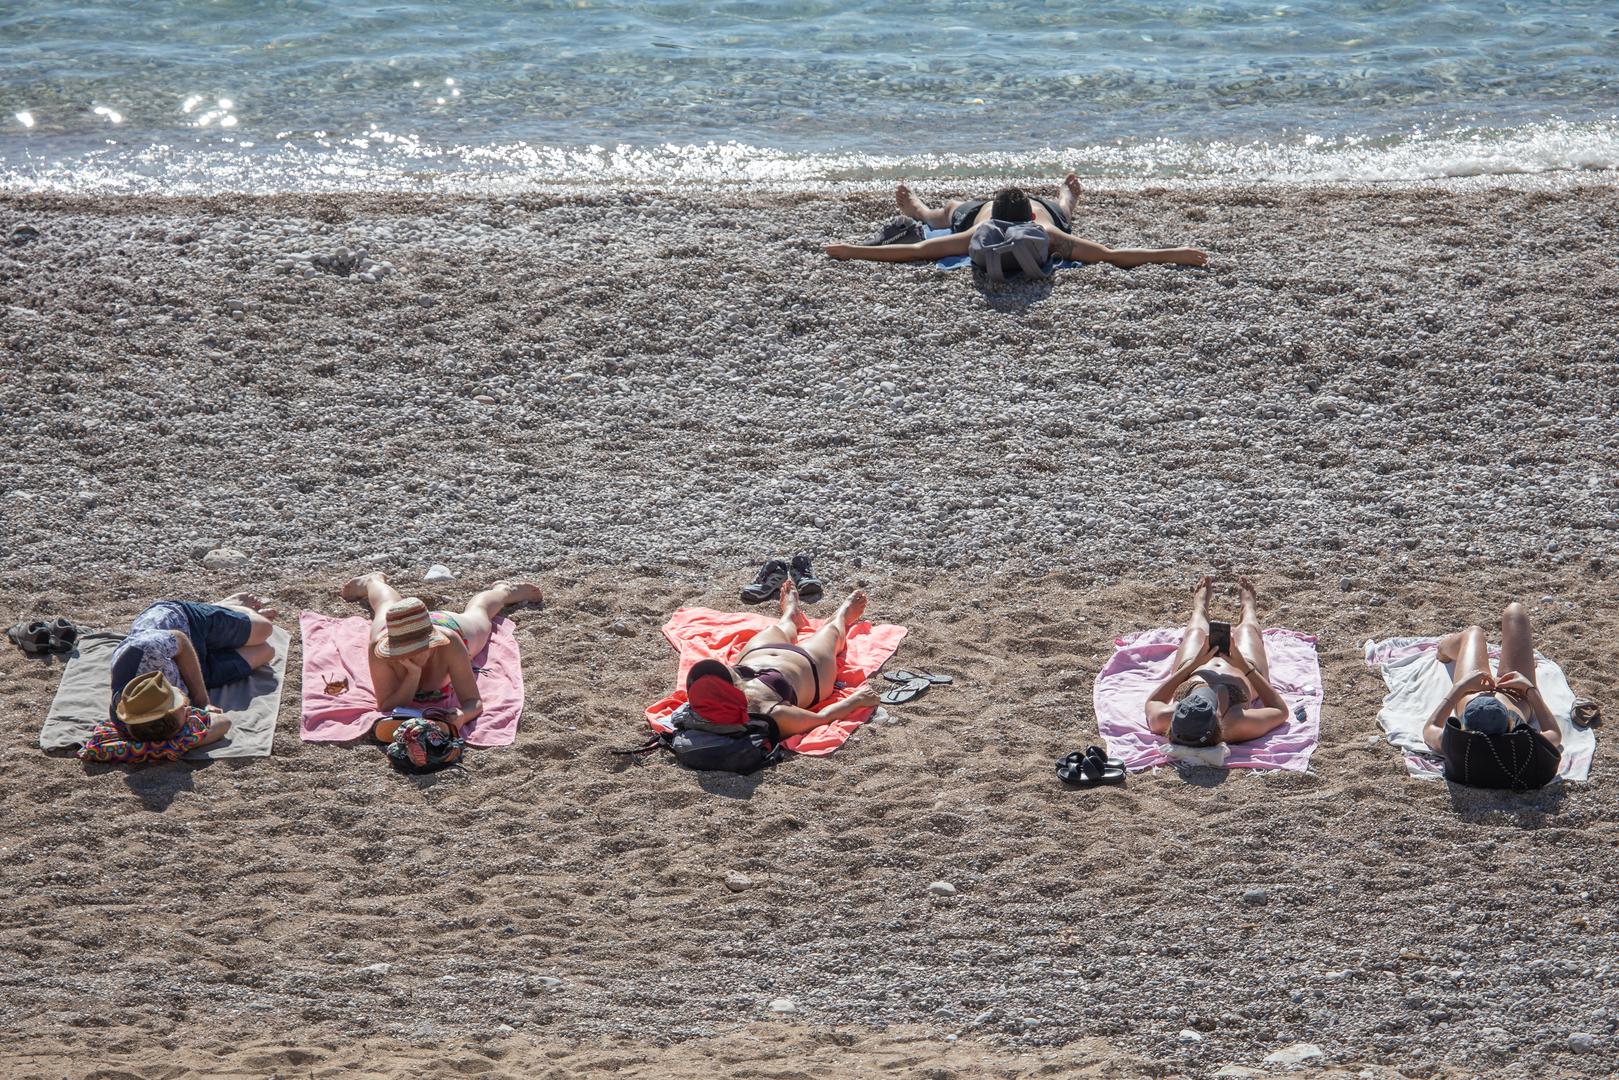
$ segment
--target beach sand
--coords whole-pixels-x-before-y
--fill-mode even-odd
[[[161,595],[206,599],[250,587],[282,607],[354,614],[335,586],[363,568],[452,607],[493,576],[533,575],[549,592],[545,609],[515,612],[528,704],[515,747],[473,754],[465,771],[416,780],[393,774],[374,749],[298,742],[298,641],[272,759],[112,770],[38,752],[34,742],[60,668],[0,652],[0,700],[18,733],[1,748],[0,1011],[19,1040],[0,1062],[5,1075],[1207,1076],[1305,1041],[1341,1076],[1609,1075],[1619,1028],[1613,754],[1601,736],[1591,783],[1515,796],[1413,782],[1373,726],[1382,683],[1359,659],[1365,638],[1491,623],[1517,597],[1578,693],[1613,703],[1615,467],[1614,188],[1326,190],[1211,189],[1088,193],[1080,228],[1106,243],[1200,243],[1214,254],[1210,272],[1089,268],[989,295],[964,272],[829,262],[817,244],[860,236],[888,211],[879,192],[725,193],[709,203],[659,191],[490,202],[359,197],[192,200],[2,199],[4,223],[31,223],[41,238],[0,252],[5,354],[0,402],[15,448],[1,465],[0,584],[10,613],[115,623]],[[832,601],[857,584],[872,592],[871,616],[912,628],[895,662],[958,676],[824,759],[795,759],[755,777],[706,776],[608,754],[640,739],[641,709],[671,686],[675,659],[657,628],[682,603],[728,607],[762,556],[812,550]],[[1182,620],[1190,581],[1204,571],[1256,573],[1267,622],[1317,633],[1327,694],[1320,745],[1308,775],[1157,771],[1110,791],[1072,792],[1054,780],[1052,759],[1094,740],[1091,681],[1118,634]],[[348,243],[396,265],[382,282],[278,273],[277,259]],[[246,552],[244,566],[211,572],[198,560],[216,545]],[[453,586],[414,584],[432,561],[455,570]]]

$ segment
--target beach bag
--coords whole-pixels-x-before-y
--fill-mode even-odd
[[[1463,729],[1454,715],[1447,719],[1441,735],[1441,756],[1444,762],[1444,774],[1447,781],[1472,787],[1523,791],[1543,787],[1556,778],[1561,759],[1561,749],[1551,744],[1541,733],[1526,725],[1521,725],[1506,733],[1488,733]]]
[[[423,774],[433,772],[459,764],[464,756],[465,739],[447,733],[442,724],[418,717],[402,720],[384,751],[392,764],[401,771],[413,774]]]
[[[688,704],[682,704],[669,719],[675,731],[655,733],[643,746],[613,752],[619,755],[641,754],[661,749],[669,751],[682,766],[695,770],[751,773],[781,760],[784,751],[772,740],[772,727],[766,719],[751,719],[743,725],[720,725],[703,720],[694,713]]]
[[[977,227],[970,240],[969,255],[974,268],[987,276],[991,284],[1003,284],[1007,272],[1042,278],[1051,274],[1049,238],[1042,226],[1030,222],[1016,223],[993,219]]]

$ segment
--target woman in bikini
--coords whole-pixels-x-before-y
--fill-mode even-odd
[[[1124,268],[1154,263],[1201,266],[1207,262],[1206,252],[1193,248],[1139,249],[1115,249],[1072,235],[1070,219],[1082,189],[1076,175],[1070,172],[1063,180],[1057,200],[1029,196],[1021,188],[1009,187],[996,192],[993,199],[968,202],[952,200],[937,208],[927,206],[904,183],[897,187],[896,198],[900,211],[932,228],[950,228],[952,234],[909,244],[869,245],[827,244],[823,250],[832,258],[898,262],[937,259],[968,254],[973,231],[988,221],[1032,222],[1043,227],[1049,237],[1051,254],[1056,259],[1107,263]]]
[[[1241,596],[1241,621],[1231,627],[1231,646],[1228,654],[1216,653],[1210,643],[1208,607],[1214,581],[1207,575],[1194,586],[1192,611],[1176,656],[1174,672],[1149,695],[1145,708],[1149,730],[1179,744],[1197,747],[1254,740],[1285,724],[1292,712],[1268,679],[1268,660],[1258,619],[1254,585],[1246,578],[1237,579]]]
[[[369,573],[347,582],[339,592],[344,600],[368,602],[373,612],[368,665],[379,712],[386,713],[399,708],[415,708],[448,725],[455,736],[483,711],[471,661],[488,644],[494,619],[510,604],[540,601],[542,590],[530,583],[498,582],[473,597],[462,612],[431,611],[419,597],[404,597],[379,573]],[[385,719],[373,731],[378,741],[390,742],[399,722]],[[461,707],[453,712],[447,708],[452,689]]]
[[[797,587],[790,581],[783,583],[780,594],[780,620],[752,637],[730,670],[732,682],[746,695],[748,714],[769,719],[780,739],[807,732],[858,710],[878,705],[878,691],[869,684],[862,685],[853,695],[819,709],[815,707],[833,691],[838,656],[845,648],[850,624],[859,621],[867,605],[867,594],[858,590],[850,594],[830,620],[800,645],[795,640],[809,622],[800,609]]]
[[[1543,786],[1556,777],[1561,759],[1561,730],[1535,683],[1535,657],[1530,619],[1524,606],[1514,601],[1504,609],[1501,620],[1501,647],[1496,673],[1492,676],[1485,630],[1476,625],[1441,638],[1437,645],[1439,662],[1453,665],[1452,689],[1426,723],[1423,737],[1429,748],[1445,760],[1447,778],[1475,786],[1531,788]],[[1468,731],[1502,737],[1527,727],[1535,733],[1533,750],[1515,762],[1481,754],[1478,764],[1467,761]]]

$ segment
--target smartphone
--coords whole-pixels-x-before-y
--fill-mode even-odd
[[[1228,656],[1230,652],[1231,642],[1231,624],[1227,622],[1211,621],[1209,625],[1209,638],[1210,646],[1217,655]]]

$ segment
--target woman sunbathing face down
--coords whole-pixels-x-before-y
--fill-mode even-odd
[[[1292,712],[1268,679],[1268,659],[1258,618],[1255,588],[1247,578],[1237,578],[1241,603],[1241,620],[1231,626],[1229,651],[1217,652],[1210,639],[1209,605],[1214,581],[1207,575],[1194,586],[1191,614],[1179,647],[1171,675],[1150,694],[1144,707],[1149,730],[1183,746],[1201,747],[1256,739],[1285,724]]]
[[[838,657],[845,647],[850,626],[859,621],[867,605],[867,594],[858,590],[850,594],[833,616],[801,645],[795,642],[800,632],[808,626],[808,618],[802,613],[796,586],[790,580],[783,583],[779,597],[780,619],[750,639],[734,666],[729,669],[731,684],[742,694],[748,715],[769,719],[779,739],[807,732],[858,710],[878,704],[878,691],[867,683],[844,700],[816,708],[833,691]]]
[[[419,597],[402,597],[381,573],[369,573],[347,582],[339,592],[344,600],[368,602],[373,614],[368,665],[379,713],[411,707],[429,714],[456,735],[484,711],[471,662],[488,644],[494,620],[507,605],[541,600],[541,590],[532,583],[501,581],[472,597],[463,612],[431,611]],[[391,741],[398,722],[384,719],[373,732],[378,741]],[[447,708],[452,689],[460,708]]]
[[[896,188],[896,202],[901,212],[933,229],[949,229],[951,234],[908,244],[865,245],[829,244],[823,249],[831,258],[897,262],[940,259],[968,254],[972,233],[992,219],[1039,224],[1047,233],[1052,257],[1057,259],[1107,263],[1124,268],[1153,263],[1202,266],[1208,261],[1204,251],[1188,247],[1152,249],[1115,249],[1074,235],[1071,224],[1082,190],[1076,174],[1069,172],[1060,183],[1055,199],[1029,195],[1018,187],[1002,188],[989,200],[964,201],[950,200],[935,207],[923,202],[903,183]]]

